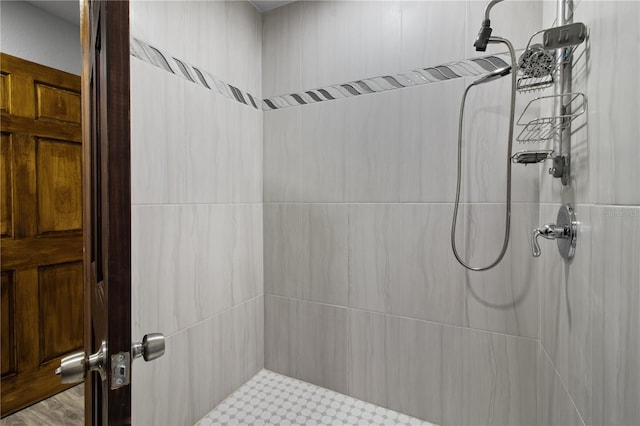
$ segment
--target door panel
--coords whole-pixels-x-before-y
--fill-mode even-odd
[[[10,152],[11,138],[10,134],[2,132],[0,136],[0,237],[8,237],[11,235],[12,225],[12,215],[11,178],[11,168],[10,164],[11,154]]]
[[[37,105],[38,119],[48,119],[66,122],[79,125],[81,117],[80,100],[80,95],[76,92],[74,92],[41,83],[36,84]]]
[[[0,111],[6,111],[8,103],[7,96],[8,91],[7,90],[8,79],[5,73],[0,73]]]
[[[1,304],[0,308],[1,322],[1,344],[3,349],[0,362],[2,379],[10,375],[15,374],[15,340],[14,335],[15,313],[15,296],[13,276],[12,271],[3,271],[1,275],[1,282],[0,286],[1,294]]]
[[[81,265],[82,255],[81,128],[77,114],[80,85],[79,77],[10,56],[1,54],[2,78],[0,98],[2,102],[0,177],[2,266],[2,363],[1,415],[5,416],[67,388],[52,374],[63,355],[83,347],[80,326],[83,322]]]
[[[70,263],[46,266],[39,269],[39,297],[41,301],[39,308],[41,363],[47,362],[76,349],[83,346],[83,332],[82,323],[76,320],[82,317],[83,306],[82,287],[82,261]]]
[[[82,230],[82,190],[81,173],[82,151],[80,144],[48,139],[38,139],[37,144],[37,156],[36,161],[38,172],[37,177],[38,199],[38,209],[39,213],[38,224],[39,235],[51,232]]]

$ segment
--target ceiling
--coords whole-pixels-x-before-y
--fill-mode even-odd
[[[66,21],[74,25],[79,26],[80,20],[80,6],[79,0],[25,0],[30,4]]]
[[[292,2],[295,0],[248,0],[255,8],[261,12],[264,12],[284,5]]]
[[[80,14],[79,9],[79,0],[24,0],[29,3],[48,12],[49,13],[75,25],[79,25]],[[289,3],[291,3],[295,0],[248,0],[258,11],[263,12],[274,9]]]

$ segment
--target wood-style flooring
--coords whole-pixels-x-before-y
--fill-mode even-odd
[[[76,425],[80,426],[84,424],[84,383],[79,385],[51,397],[4,418],[0,422],[0,426],[72,426]]]

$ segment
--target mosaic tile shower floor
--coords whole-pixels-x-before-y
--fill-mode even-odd
[[[198,422],[196,426],[247,425],[303,425],[307,426],[318,425],[344,426],[359,425],[375,425],[396,426],[405,425],[436,426],[430,423],[314,385],[266,370],[262,370]]]

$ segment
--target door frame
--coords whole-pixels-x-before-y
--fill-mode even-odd
[[[106,424],[110,425],[131,424],[131,388],[129,384],[119,387],[111,381],[112,355],[131,352],[131,247],[130,97],[129,1],[81,0],[81,41],[83,57],[82,84],[83,163],[83,209],[84,239],[83,274],[85,290],[85,313],[84,334],[86,355],[96,353],[104,340],[108,351],[103,364],[106,374],[100,375],[96,372],[88,372],[85,383],[85,425]]]

